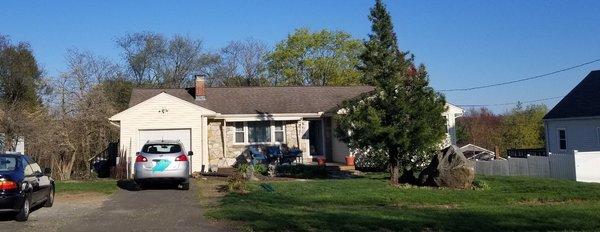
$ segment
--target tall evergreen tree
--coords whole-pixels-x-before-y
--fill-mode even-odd
[[[418,167],[420,163],[426,160],[431,152],[438,148],[445,134],[445,120],[442,115],[445,110],[445,98],[428,86],[428,75],[423,65],[415,68],[412,55],[400,51],[394,31],[390,16],[382,2],[377,0],[375,5],[371,10],[369,18],[372,23],[372,33],[365,43],[366,50],[361,56],[362,64],[359,68],[362,72],[365,83],[375,86],[375,91],[370,95],[363,98],[348,101],[344,103],[342,112],[338,117],[337,135],[352,148],[367,151],[379,150],[387,154],[390,173],[390,183],[398,184],[401,173],[406,170],[411,170]]]
[[[26,43],[20,43],[16,45],[11,44],[6,38],[0,35],[0,101],[7,104],[36,105],[39,103],[38,91],[40,87],[41,77],[41,71],[38,66],[30,46]]]
[[[30,46],[26,43],[12,44],[7,37],[0,35],[0,136],[3,136],[3,140],[4,144],[0,144],[1,149],[10,150],[14,150],[20,138],[22,138],[28,124],[27,115],[32,112],[40,106],[40,99],[38,92],[42,86],[41,70],[38,66]]]

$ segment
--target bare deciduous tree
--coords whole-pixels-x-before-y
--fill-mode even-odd
[[[47,137],[42,137],[31,143],[32,152],[39,154],[39,159],[48,160],[55,171],[55,176],[60,179],[70,179],[74,173],[77,177],[86,177],[90,175],[90,158],[105,149],[109,142],[116,140],[118,133],[116,129],[108,123],[107,118],[116,113],[117,111],[108,96],[105,82],[119,77],[119,68],[107,60],[95,56],[90,53],[71,49],[67,54],[68,69],[54,82],[54,100],[51,104],[52,108],[46,118],[36,119],[37,125],[42,127]],[[47,155],[42,146],[52,149],[52,153]]]
[[[213,55],[203,52],[201,41],[178,35],[169,38],[159,34],[146,32],[127,35],[118,39],[117,43],[124,51],[124,57],[128,65],[128,68],[137,86],[146,85],[161,87],[171,87],[176,88],[189,86],[192,82],[192,78],[194,74],[205,73],[207,69],[217,61]]]
[[[260,86],[271,85],[267,79],[267,69],[266,56],[269,52],[266,44],[258,40],[252,39],[247,39],[243,41],[230,41],[227,46],[219,50],[217,56],[218,60],[218,64],[214,66],[208,76],[207,84],[211,86]]]

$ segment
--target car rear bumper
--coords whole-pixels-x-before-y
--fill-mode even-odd
[[[147,179],[183,179],[187,180],[189,177],[189,168],[187,167],[179,169],[174,170],[156,171],[149,170],[139,166],[136,166],[135,169],[134,177],[136,180]]]
[[[23,199],[24,199],[21,195],[15,194],[13,195],[0,195],[0,212],[10,212],[19,211],[23,203]]]

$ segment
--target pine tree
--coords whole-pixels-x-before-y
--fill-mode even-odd
[[[403,171],[415,168],[430,155],[432,150],[437,149],[445,134],[445,120],[442,115],[445,110],[445,100],[443,96],[435,92],[428,84],[428,75],[423,65],[415,68],[412,55],[400,51],[389,13],[381,2],[377,0],[375,5],[371,10],[369,18],[372,23],[372,32],[365,44],[366,50],[361,56],[362,64],[359,68],[362,72],[366,84],[374,85],[375,89],[371,94],[363,98],[351,100],[344,103],[342,113],[337,117],[338,125],[337,132],[339,137],[348,144],[350,148],[366,151],[381,151],[388,156],[391,184],[398,184],[400,176]]]

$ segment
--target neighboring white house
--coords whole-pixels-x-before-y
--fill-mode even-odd
[[[567,153],[572,154],[575,149],[581,152],[588,151],[600,151],[600,70],[596,70],[591,72],[572,90],[544,117],[546,144],[547,151],[555,154],[562,153]]]
[[[24,154],[25,152],[25,143],[24,138],[20,137],[18,140],[14,150],[10,152],[18,152]],[[5,152],[3,151],[8,151],[6,148],[4,134],[0,133],[0,151]]]
[[[344,162],[344,158],[349,152],[347,146],[336,138],[335,131],[336,126],[333,117],[344,100],[360,97],[373,91],[372,86],[320,87],[234,87],[212,88],[204,87],[204,78],[196,78],[196,87],[185,89],[133,89],[131,97],[130,108],[113,116],[109,120],[115,125],[120,127],[120,149],[130,160],[146,141],[158,139],[170,139],[181,140],[187,149],[193,151],[192,164],[192,171],[206,171],[213,167],[232,166],[249,146],[285,144],[289,147],[297,147],[303,151],[304,162],[310,161],[316,156],[325,156],[329,161]],[[448,131],[445,144],[455,144],[455,118],[462,116],[463,110],[448,103],[448,110],[444,115],[447,120]]]
[[[452,104],[447,103],[446,106],[447,106],[447,110],[443,115],[446,119],[447,124],[446,125],[447,130],[446,133],[446,138],[442,147],[446,147],[450,145],[456,145],[457,143],[456,130],[456,118],[461,117],[463,116],[464,112],[465,111],[461,108]]]

